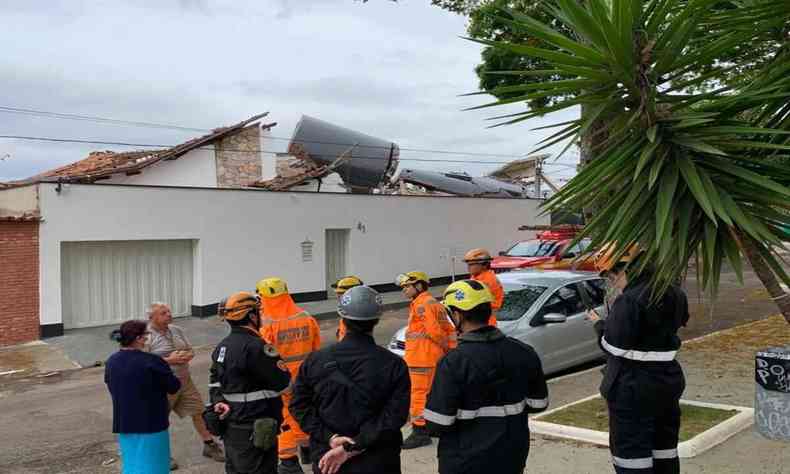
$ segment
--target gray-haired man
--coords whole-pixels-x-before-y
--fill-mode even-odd
[[[203,402],[201,395],[192,381],[189,369],[189,363],[194,356],[194,352],[182,329],[172,324],[172,313],[170,307],[164,303],[152,303],[148,311],[149,322],[148,327],[149,335],[146,342],[145,350],[163,358],[169,365],[181,382],[181,389],[175,394],[169,396],[170,410],[175,412],[181,418],[191,416],[196,431],[204,442],[203,449],[203,455],[219,462],[224,462],[224,455],[221,448],[215,441],[208,431],[202,418]],[[177,468],[177,464],[172,460],[171,469]]]

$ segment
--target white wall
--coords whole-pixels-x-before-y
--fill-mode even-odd
[[[351,234],[348,270],[370,284],[391,283],[398,272],[420,269],[432,276],[448,276],[451,271],[447,254],[453,249],[459,254],[472,247],[485,247],[494,252],[505,249],[514,241],[529,237],[516,229],[523,224],[548,224],[548,217],[537,218],[538,200],[456,198],[250,191],[240,190],[187,189],[101,185],[73,185],[56,195],[53,185],[42,184],[40,192],[41,208],[44,220],[40,227],[41,303],[42,324],[61,323],[60,246],[61,241],[158,239],[198,239],[195,264],[194,305],[214,304],[233,291],[252,289],[259,278],[276,275],[286,279],[292,292],[325,290],[324,237],[326,228],[350,228]],[[314,241],[313,262],[302,263],[300,243],[306,239]],[[460,264],[456,272],[465,271]]]
[[[261,159],[261,180],[269,180],[275,178],[277,175],[277,157],[275,153],[264,152],[264,150],[270,151],[276,148],[271,139],[271,129],[261,129],[260,134],[259,149],[263,151],[260,153]]]
[[[207,145],[198,149],[192,150],[175,160],[163,161],[143,169],[141,174],[126,176],[122,174],[116,175],[109,179],[100,181],[101,184],[124,184],[158,186],[217,187],[217,175],[215,155],[213,145]]]

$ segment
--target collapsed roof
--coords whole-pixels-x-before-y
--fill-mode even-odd
[[[509,183],[495,178],[487,177],[473,177],[464,173],[448,173],[433,171],[408,169],[404,169],[400,172],[398,180],[420,186],[430,191],[437,191],[460,196],[473,197],[499,197],[522,198],[527,197],[527,192],[525,187],[518,184]]]

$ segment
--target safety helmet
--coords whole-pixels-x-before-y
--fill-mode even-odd
[[[490,291],[485,284],[474,280],[462,280],[451,284],[444,292],[444,297],[443,304],[449,309],[456,308],[464,311],[468,311],[484,303],[492,303],[493,299]]]
[[[487,250],[480,248],[475,248],[467,252],[464,257],[464,262],[468,264],[477,263],[485,263],[489,262],[493,260],[490,254]]]
[[[256,285],[256,289],[259,295],[264,299],[276,297],[288,293],[288,287],[284,280],[274,277],[260,280]]]
[[[426,273],[419,271],[412,271],[404,274],[400,274],[396,277],[395,284],[400,287],[404,287],[408,285],[413,285],[421,281],[427,285],[431,284],[428,276]]]
[[[347,276],[340,279],[335,283],[331,285],[337,295],[341,295],[350,289],[364,284],[361,279],[355,276]]]
[[[617,260],[614,259],[615,254],[614,247],[615,247],[614,243],[609,243],[602,248],[594,257],[596,269],[598,270],[600,276],[604,277],[617,266],[627,266],[634,262],[642,252],[637,244],[630,245],[624,254]]]
[[[383,304],[381,295],[373,289],[367,286],[361,285],[352,288],[345,292],[340,299],[337,310],[341,317],[351,320],[365,321],[378,319],[383,311]]]
[[[260,300],[258,296],[249,292],[242,291],[235,293],[220,303],[219,310],[219,317],[226,320],[239,321],[245,318],[250,312],[259,310],[260,304]]]

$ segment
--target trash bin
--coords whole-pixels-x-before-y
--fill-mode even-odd
[[[771,347],[757,353],[755,359],[755,375],[756,387],[755,410],[755,424],[757,432],[769,439],[785,441],[790,441],[790,348]]]

